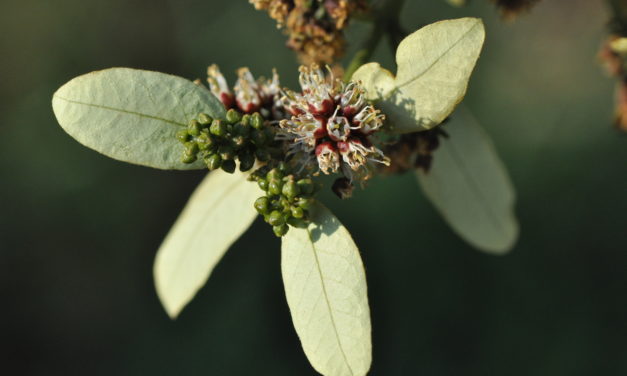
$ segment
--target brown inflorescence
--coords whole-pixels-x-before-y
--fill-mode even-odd
[[[344,54],[346,44],[343,31],[353,13],[365,10],[367,3],[363,0],[250,0],[257,10],[266,10],[270,17],[276,20],[279,27],[284,27],[288,37],[287,46],[296,52],[300,61],[307,65],[314,63],[323,64],[331,64]]]
[[[388,166],[381,166],[381,172],[389,174],[400,174],[415,169],[420,169],[427,173],[431,168],[433,160],[433,152],[440,146],[440,138],[448,138],[448,134],[444,131],[443,124],[428,131],[416,132],[403,135],[395,142],[383,148],[385,155],[389,157],[391,162]]]

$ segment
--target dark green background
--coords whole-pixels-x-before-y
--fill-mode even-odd
[[[150,278],[154,252],[204,172],[166,172],[129,165],[106,158],[76,143],[56,124],[50,105],[51,94],[63,83],[80,74],[116,65],[163,71],[191,78],[203,77],[207,65],[217,62],[232,80],[234,69],[247,64],[255,74],[268,74],[273,66],[280,70],[283,84],[294,86],[297,65],[272,21],[243,1],[180,0],[3,0],[0,4],[0,315],[0,373],[4,375],[315,375],[302,352],[291,323],[282,289],[279,265],[279,242],[260,221],[233,246],[200,293],[175,322],[169,320],[158,301]],[[627,375],[627,137],[611,128],[613,83],[598,66],[595,56],[608,15],[601,0],[554,0],[542,2],[533,12],[514,23],[503,23],[487,1],[477,0],[470,8],[456,9],[436,0],[411,0],[403,13],[403,23],[411,30],[436,20],[471,15],[485,19],[488,38],[465,101],[493,137],[517,188],[521,238],[511,255],[496,258],[476,252],[454,235],[422,196],[412,175],[376,181],[345,203],[327,194],[324,199],[353,234],[366,264],[373,323],[374,358],[371,375]],[[378,59],[393,68],[386,45],[377,52]],[[364,26],[351,29],[351,40],[364,38]]]

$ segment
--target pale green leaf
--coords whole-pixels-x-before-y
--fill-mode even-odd
[[[183,170],[203,168],[203,163],[185,164],[181,162],[181,155],[184,149],[175,136],[176,132],[186,126],[188,122],[202,112],[218,118],[224,117],[224,109],[221,103],[206,89],[182,78],[162,73],[124,68],[113,68],[83,75],[73,79],[61,87],[53,96],[53,109],[58,121],[65,131],[82,144],[114,159],[141,165],[162,169],[179,169]]]
[[[287,300],[291,313],[293,322],[305,353],[313,367],[324,376],[364,375],[369,371],[371,360],[371,330],[365,273],[359,252],[349,233],[331,212],[318,204],[313,212],[312,223],[305,229],[291,228],[282,241],[282,273]]]
[[[352,79],[364,82],[369,100],[377,100],[377,105],[387,117],[390,131],[398,133],[405,133],[429,129],[439,124],[450,114],[465,95],[469,79],[481,51],[485,37],[485,30],[481,20],[474,18],[463,18],[433,23],[407,36],[399,45],[396,52],[397,72],[396,77],[375,63],[365,64],[356,71]]]
[[[432,167],[428,173],[418,170],[418,180],[426,195],[456,233],[476,248],[493,254],[504,254],[512,248],[518,236],[519,228],[514,212],[515,192],[506,170],[499,158],[492,142],[470,113],[466,110],[456,112],[444,130],[450,135],[449,139],[443,139],[434,154]]]
[[[227,250],[248,228],[257,216],[253,203],[262,194],[257,185],[246,180],[244,174],[237,172],[230,174],[217,170],[210,173],[197,188],[157,252],[153,270],[156,289],[162,303],[170,317],[175,318],[206,282],[211,272]]]

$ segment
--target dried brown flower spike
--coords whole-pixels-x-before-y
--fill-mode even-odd
[[[345,48],[345,39],[342,31],[347,24],[352,13],[366,9],[365,0],[249,0],[257,10],[264,10],[268,12],[269,16],[277,21],[278,27],[284,27],[288,37],[287,46],[296,52],[300,61],[307,65],[314,63],[323,64],[330,64],[343,55]]]

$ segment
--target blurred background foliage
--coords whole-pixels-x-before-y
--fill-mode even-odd
[[[155,251],[204,172],[164,172],[117,162],[79,145],[57,126],[50,105],[51,94],[63,83],[80,74],[116,65],[162,71],[194,79],[204,75],[207,64],[216,63],[233,79],[236,67],[248,65],[257,76],[278,68],[284,85],[295,87],[297,65],[291,52],[283,47],[285,39],[265,13],[254,11],[247,1],[189,0],[3,0],[0,5],[0,294],[2,298],[0,374],[13,375],[315,375],[302,352],[289,317],[279,270],[279,242],[259,220],[225,257],[204,289],[176,321],[169,321],[153,289],[151,269]],[[512,254],[501,258],[477,253],[454,235],[422,196],[412,175],[377,180],[344,203],[327,193],[324,199],[353,233],[366,265],[373,319],[374,361],[371,375],[627,375],[627,138],[611,128],[613,84],[603,73],[595,58],[609,15],[601,0],[547,0],[513,23],[503,23],[489,1],[474,1],[470,8],[452,8],[443,1],[409,1],[403,15],[404,26],[412,30],[436,20],[465,16],[483,17],[487,27],[487,41],[465,101],[493,137],[517,187],[521,237]],[[374,56],[388,67],[394,67],[387,45],[382,45]],[[355,24],[348,36],[353,41],[365,36],[366,26]]]

